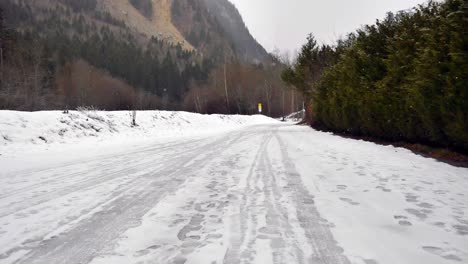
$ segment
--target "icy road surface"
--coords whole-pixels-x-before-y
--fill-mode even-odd
[[[315,263],[322,264],[359,263],[367,264],[422,263],[429,264],[468,263],[468,170],[454,167],[415,155],[406,150],[342,138],[303,127],[284,124],[254,126],[209,137],[183,139],[120,150],[112,155],[88,155],[87,159],[41,156],[41,165],[25,160],[23,164],[0,162],[4,170],[0,170],[0,263],[54,264],[97,263],[180,263],[266,263]]]

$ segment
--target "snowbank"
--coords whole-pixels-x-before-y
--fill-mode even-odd
[[[320,215],[328,221],[334,236],[352,263],[407,264],[420,263],[429,264],[468,263],[468,205],[466,197],[468,188],[468,169],[456,167],[417,155],[406,149],[380,145],[370,142],[345,138],[317,131],[307,127],[293,126],[280,128],[290,156],[307,189],[315,196],[314,201]]]
[[[302,120],[304,116],[305,112],[306,111],[302,110],[300,111],[299,111],[292,113],[285,117],[285,120],[289,122],[298,122]]]
[[[102,111],[84,110],[82,111],[71,111],[67,114],[57,111],[29,112],[7,111],[0,111],[0,155],[11,155],[38,150],[48,149],[52,147],[59,147],[65,144],[78,144],[106,142],[133,142],[139,140],[159,139],[199,135],[206,135],[223,132],[252,125],[278,122],[273,119],[259,115],[251,116],[229,115],[204,115],[185,112],[161,111],[138,111],[136,120],[137,126],[132,126],[131,111],[116,111],[110,112]]]

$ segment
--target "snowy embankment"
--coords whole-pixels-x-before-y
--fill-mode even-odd
[[[304,110],[300,110],[302,111],[299,111],[292,113],[285,117],[285,120],[289,122],[298,122],[302,120],[304,116],[305,111]]]
[[[102,111],[84,110],[82,111],[71,111],[67,114],[57,111],[30,112],[8,111],[0,111],[0,155],[10,157],[19,156],[28,153],[49,150],[62,150],[72,147],[78,148],[128,144],[152,140],[170,139],[191,136],[205,136],[219,133],[252,125],[276,122],[272,119],[264,116],[216,115],[204,115],[185,112],[165,111],[137,111],[136,126],[132,126],[132,113],[128,111],[114,111],[110,112]]]

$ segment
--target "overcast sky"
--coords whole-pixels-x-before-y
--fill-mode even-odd
[[[407,9],[427,1],[423,0],[230,0],[239,10],[242,15],[247,26],[252,34],[268,51],[272,51],[276,47],[283,51],[288,50],[292,52],[300,48],[309,33],[313,33],[321,42],[332,43],[341,36],[354,31],[364,24],[373,24],[377,18],[383,18],[388,11],[397,11]]]

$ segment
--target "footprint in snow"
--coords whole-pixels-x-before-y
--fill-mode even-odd
[[[337,189],[342,190],[346,190],[347,188],[347,186],[345,185],[337,185],[337,187],[336,185]]]
[[[383,186],[377,186],[376,189],[380,189],[384,192],[391,192],[392,190],[387,188]]]
[[[468,225],[453,225],[452,227],[455,229],[458,235],[464,236],[468,235]]]
[[[438,195],[444,195],[448,193],[448,191],[444,190],[435,190],[434,193]]]
[[[412,223],[406,220],[400,220],[398,223],[399,225],[404,226],[412,226]]]
[[[367,264],[377,264],[379,263],[375,260],[371,259],[364,259],[364,263]]]
[[[428,185],[433,185],[433,183],[431,182],[423,181],[419,181],[422,183]]]
[[[160,245],[155,245],[151,246],[145,249],[137,251],[135,254],[136,257],[139,257],[147,255],[152,251],[153,251],[161,247]]]
[[[411,193],[405,195],[405,197],[407,202],[415,203],[418,202],[418,198],[420,197],[414,194],[409,194]]]
[[[205,216],[200,214],[196,214],[198,215],[193,216],[188,224],[186,225],[178,232],[177,237],[182,241],[186,240],[188,238],[187,234],[193,231],[197,231],[201,229],[202,229],[202,225],[201,225],[204,220]]]
[[[433,225],[441,228],[445,228],[446,223],[442,222],[434,222]]]
[[[348,198],[339,198],[340,200],[345,202],[351,205],[354,205],[355,206],[360,204],[361,203],[355,202],[352,200]]]
[[[426,202],[423,202],[416,205],[423,208],[427,208],[429,209],[434,208],[434,205]]]
[[[455,254],[456,250],[450,249],[444,249],[439,247],[429,246],[423,246],[422,249],[429,253],[440,256],[441,257],[448,260],[459,261],[461,262],[463,260]]]
[[[173,221],[170,226],[171,227],[177,226],[179,224],[185,222],[185,220],[183,219],[177,219]]]
[[[426,219],[427,218],[427,214],[419,210],[411,208],[407,209],[405,209],[405,211],[417,217],[422,220]]]

